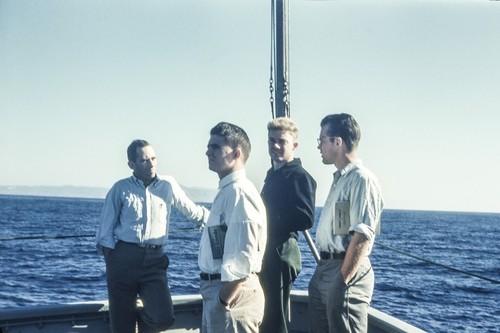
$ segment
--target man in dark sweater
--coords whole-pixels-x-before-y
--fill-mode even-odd
[[[292,120],[283,117],[275,119],[268,123],[268,144],[269,152],[272,162],[272,167],[267,174],[261,195],[266,206],[268,223],[268,240],[261,270],[260,279],[265,295],[265,308],[263,322],[260,327],[260,333],[287,333],[287,317],[289,296],[292,285],[301,269],[301,256],[297,241],[299,236],[298,232],[311,228],[314,222],[316,182],[310,174],[302,167],[300,159],[293,157],[298,145],[297,136],[298,128]]]

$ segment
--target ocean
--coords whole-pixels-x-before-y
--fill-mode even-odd
[[[375,275],[375,289],[372,306],[429,332],[500,332],[500,251],[498,237],[500,233],[500,214],[422,211],[385,210],[382,217],[382,233],[378,236],[371,257]],[[0,309],[27,306],[98,300],[107,298],[104,261],[95,251],[94,236],[103,200],[28,196],[0,196]],[[197,253],[200,234],[178,213],[174,212],[171,220],[169,246],[171,267],[167,270],[172,294],[198,293],[199,273],[197,266]],[[305,290],[316,264],[302,236],[303,270],[294,285],[295,289]],[[317,218],[322,209],[317,208]]]

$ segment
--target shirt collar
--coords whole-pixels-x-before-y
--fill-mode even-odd
[[[347,174],[353,169],[356,167],[358,167],[362,166],[362,162],[359,158],[358,160],[349,163],[341,169],[334,172],[334,178],[346,175]]]
[[[146,188],[144,187],[146,187],[143,182],[143,181],[138,178],[137,178],[133,173],[131,177],[133,181],[136,185]],[[156,186],[159,179],[158,175],[156,175],[154,179],[149,186]]]
[[[219,181],[219,190],[230,184],[235,182],[242,178],[246,178],[246,172],[244,168],[237,170],[227,175]]]
[[[297,167],[301,166],[301,160],[298,158],[294,158],[293,160],[287,163],[280,168],[276,170],[275,171],[272,167],[269,172],[269,173],[278,172],[282,174],[285,178],[288,178],[293,174]]]

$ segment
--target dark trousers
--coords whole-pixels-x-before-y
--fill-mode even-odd
[[[163,253],[161,249],[151,249],[141,248],[134,244],[118,242],[115,249],[106,256],[106,269],[111,326],[114,333],[135,333],[137,324],[140,333],[151,333],[165,330],[172,325],[174,320],[173,307],[166,272],[169,263],[168,259]],[[143,304],[142,308],[138,311],[137,304],[137,298],[138,294]]]
[[[261,271],[259,276],[265,297],[265,305],[263,321],[260,327],[260,333],[287,333],[288,311],[289,298],[293,283],[299,272],[281,259],[278,250],[268,252],[264,258]]]

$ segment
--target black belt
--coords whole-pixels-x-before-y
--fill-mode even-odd
[[[340,259],[341,260],[345,258],[345,252],[337,253],[333,253],[320,251],[320,258],[324,260],[336,259]]]
[[[139,243],[141,244],[137,244],[138,247],[148,249],[161,249],[162,247],[162,245],[149,244],[145,244]]]
[[[164,246],[160,245],[151,244],[141,243],[132,243],[121,241],[119,241],[125,244],[132,245],[142,248],[147,249],[160,249]]]
[[[206,281],[219,280],[221,279],[221,275],[220,273],[216,273],[212,274],[202,272],[201,274],[200,272],[200,279]]]

